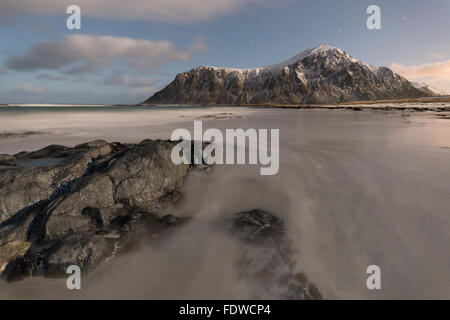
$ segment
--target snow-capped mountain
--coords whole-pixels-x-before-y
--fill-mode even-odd
[[[401,76],[396,74],[387,67],[374,67],[356,59],[340,49],[327,45],[321,45],[315,48],[307,50],[282,63],[256,68],[246,69],[223,68],[207,66],[198,67],[186,72],[178,74],[173,82],[144,102],[144,104],[292,104],[317,103],[333,103],[362,100],[367,100],[422,97],[427,95]]]
[[[414,86],[419,90],[428,96],[447,96],[448,94],[448,93],[430,86],[425,83],[412,82],[413,86]]]

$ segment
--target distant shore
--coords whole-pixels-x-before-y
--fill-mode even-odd
[[[136,106],[208,106],[236,107],[267,108],[294,109],[342,109],[358,111],[364,109],[398,110],[417,111],[427,111],[450,112],[450,105],[442,105],[442,103],[450,103],[450,96],[446,96],[444,97],[416,98],[384,100],[378,100],[356,101],[334,104],[273,104],[269,103],[263,104],[233,104],[229,105],[221,104],[191,104],[139,104]]]
[[[9,104],[0,104],[0,106],[5,107],[104,107],[117,106],[114,104],[34,104],[26,103],[28,104],[16,103],[11,103]]]
[[[450,96],[442,96],[440,97],[414,98],[383,100],[377,100],[355,101],[332,104],[274,104],[270,103],[256,104],[167,104],[90,104],[22,104],[18,103],[4,104],[0,104],[0,107],[113,107],[117,106],[142,107],[162,107],[167,106],[176,107],[208,106],[219,107],[230,107],[269,108],[292,109],[342,109],[358,111],[364,109],[398,110],[417,111],[427,111],[450,112],[450,105],[442,105],[442,103],[450,103]]]

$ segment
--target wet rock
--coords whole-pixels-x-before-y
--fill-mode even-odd
[[[358,111],[362,111],[362,108],[360,107],[350,107],[346,109],[349,109],[347,110]]]
[[[251,211],[247,211],[235,214],[233,218],[232,231],[239,239],[245,242],[259,244],[264,243],[265,245],[276,244],[278,241],[283,239],[285,235],[285,225],[283,220],[262,210],[256,209]]]
[[[186,220],[172,215],[170,214],[166,215],[161,219],[161,222],[167,226],[175,226],[179,225],[185,221]]]
[[[9,242],[0,246],[0,273],[3,272],[6,267],[10,262],[15,260],[25,255],[31,245],[29,242],[22,241],[18,240],[13,241]]]
[[[82,176],[86,172],[88,165],[94,159],[112,152],[110,146],[95,147],[86,149],[74,148],[70,148],[62,146],[52,145],[35,152],[23,153],[14,156],[14,162],[15,166],[7,167],[0,167],[0,199],[2,199],[0,206],[0,222],[4,221],[20,210],[26,207],[34,204],[42,200],[48,199],[62,188],[66,184]],[[51,159],[61,159],[56,165],[52,165]],[[40,164],[36,166],[36,160],[41,160]],[[47,160],[48,165],[44,165]]]
[[[93,141],[77,145],[77,146],[74,147],[77,149],[88,149],[92,148],[99,147],[109,146],[108,142],[107,142],[104,140],[96,140],[94,141]]]
[[[118,245],[120,237],[111,238],[106,235],[99,235],[87,233],[72,234],[66,238],[50,252],[46,258],[46,265],[45,276],[52,277],[62,277],[67,276],[66,271],[68,266],[73,265],[77,265],[84,272],[90,271],[114,256],[118,249]]]
[[[36,222],[40,216],[41,209],[47,201],[42,201],[21,210],[12,217],[4,222],[0,223],[0,246],[12,241],[29,241],[33,236],[36,232],[35,226],[40,224]]]
[[[248,283],[254,292],[254,299],[297,299],[301,300],[322,299],[321,293],[315,285],[310,282],[304,274],[295,272],[296,266],[292,244],[286,233],[284,220],[261,210],[256,210],[241,212],[233,215],[231,223],[231,232],[241,243],[240,250],[237,257],[237,266],[240,278]]]
[[[14,165],[14,156],[10,155],[2,154],[0,154],[0,165]]]
[[[170,155],[173,144],[169,142],[154,142],[148,140],[120,152],[101,165],[93,169],[90,174],[79,179],[70,186],[70,190],[54,199],[50,205],[51,211],[47,222],[45,235],[46,239],[54,239],[65,235],[69,233],[89,231],[95,227],[90,217],[82,214],[84,208],[97,208],[110,222],[119,211],[109,210],[118,204],[131,208],[149,211],[156,208],[159,204],[158,200],[180,188],[189,168],[188,165],[175,165],[171,160]]]
[[[0,248],[4,248],[4,258],[0,259],[3,275],[9,280],[17,280],[30,275],[58,276],[63,274],[66,267],[71,264],[79,265],[82,270],[90,270],[115,255],[119,248],[132,241],[141,227],[153,233],[159,233],[170,227],[181,224],[182,220],[172,216],[158,217],[155,212],[172,204],[180,198],[180,189],[189,170],[189,165],[175,165],[171,160],[171,151],[176,142],[145,140],[136,145],[112,144],[100,140],[78,145],[73,148],[53,145],[31,153],[24,152],[11,157],[2,157],[10,161],[21,161],[14,166],[0,169]],[[44,159],[62,159],[57,165],[39,166],[33,165],[33,161],[40,161]],[[19,250],[20,246],[11,246],[11,244],[29,243],[29,250]]]

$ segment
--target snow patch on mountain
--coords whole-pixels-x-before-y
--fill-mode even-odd
[[[366,66],[375,74],[377,73],[379,68],[365,63],[351,56],[342,50],[328,44],[322,44],[317,47],[305,50],[289,59],[279,63],[260,67],[250,68],[232,68],[212,66],[202,66],[197,68],[208,68],[216,70],[222,70],[226,72],[238,72],[244,74],[250,74],[259,75],[260,72],[263,71],[281,72],[285,67],[288,67],[297,63],[308,57],[316,55],[323,55],[326,59],[330,59],[334,56],[339,56],[343,57],[350,62],[356,63],[360,63]]]
[[[413,82],[411,82],[415,88],[416,88],[422,92],[431,96],[447,96],[448,94],[448,93],[430,86],[425,83]]]
[[[235,104],[239,105],[252,104],[321,104],[365,100],[409,98],[425,97],[431,94],[418,89],[407,80],[386,67],[375,67],[352,57],[341,49],[326,44],[322,44],[315,48],[306,50],[295,56],[281,63],[255,68],[244,69],[203,66],[178,74],[173,82],[143,103],[150,104]]]

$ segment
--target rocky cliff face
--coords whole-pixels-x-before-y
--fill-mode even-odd
[[[427,95],[415,87],[412,83],[385,67],[377,68],[364,63],[352,57],[340,49],[326,45],[322,45],[316,48],[307,50],[283,63],[254,69],[234,69],[202,66],[183,73],[178,74],[173,82],[143,103],[146,104],[301,104],[334,103],[353,101],[397,98],[412,98],[421,97]]]

